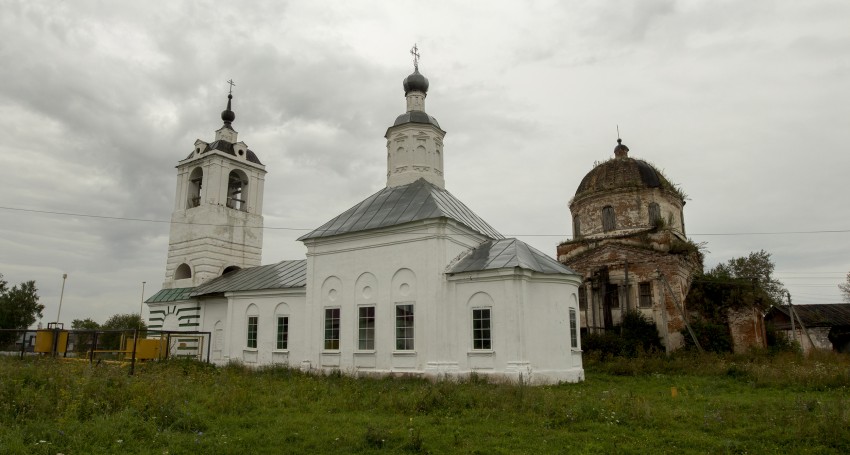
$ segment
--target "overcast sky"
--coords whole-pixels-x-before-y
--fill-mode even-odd
[[[159,290],[164,277],[169,228],[167,222],[133,221],[37,213],[41,211],[167,221],[173,209],[177,162],[190,152],[196,139],[212,141],[226,103],[227,79],[234,79],[235,130],[266,165],[264,263],[303,258],[307,249],[295,239],[306,231],[274,228],[313,229],[386,185],[385,130],[405,108],[401,80],[413,70],[409,50],[417,42],[421,53],[420,70],[431,82],[425,109],[445,128],[446,188],[506,236],[515,236],[554,257],[557,244],[571,235],[568,202],[592,164],[612,157],[617,125],[633,156],[653,163],[690,196],[684,211],[688,236],[707,245],[706,267],[762,249],[772,253],[777,272],[797,304],[840,302],[837,286],[850,268],[850,204],[848,200],[850,95],[850,1],[574,1],[470,2],[415,1],[351,2],[212,1],[150,2],[3,0],[0,21],[4,36],[0,51],[0,116],[3,120],[0,151],[5,186],[0,199],[0,272],[10,284],[35,279],[45,308],[44,322],[56,320],[63,272],[68,275],[60,321],[89,317],[101,323],[114,313],[138,312],[144,280],[146,298]]]

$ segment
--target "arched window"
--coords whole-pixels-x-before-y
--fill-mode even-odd
[[[188,208],[198,207],[200,205],[202,184],[203,178],[203,171],[199,166],[191,172],[189,179]]]
[[[174,279],[177,280],[191,278],[192,274],[190,266],[186,263],[182,263],[176,268],[174,275]]]
[[[230,171],[228,182],[228,190],[227,207],[242,211],[247,211],[247,195],[246,188],[248,184],[247,176],[242,171],[236,170]]]
[[[660,207],[658,203],[653,202],[649,204],[648,209],[649,221],[652,226],[659,226],[662,220]]]
[[[615,214],[614,210],[612,206],[605,206],[602,211],[602,223],[603,231],[606,232],[616,229],[616,223]]]
[[[240,270],[241,268],[237,266],[228,266],[223,270],[222,275],[223,275]]]
[[[581,237],[581,226],[580,219],[579,215],[575,215],[573,219],[573,226],[574,238],[578,238]]]

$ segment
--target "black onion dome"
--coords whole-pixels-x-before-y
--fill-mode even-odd
[[[221,119],[223,120],[226,125],[228,125],[234,121],[236,117],[235,113],[231,109],[231,105],[232,95],[228,95],[228,101],[226,110],[222,111],[221,115]]]
[[[415,71],[404,79],[403,83],[403,87],[406,95],[412,91],[420,91],[426,94],[429,87],[429,82],[427,78],[417,71],[419,70],[415,68]]]
[[[645,161],[626,157],[621,157],[606,161],[592,169],[581,181],[575,194],[575,199],[599,192],[623,189],[635,189],[658,188],[677,193],[674,186],[658,171],[651,165]]]

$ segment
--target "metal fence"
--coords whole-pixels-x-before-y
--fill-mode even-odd
[[[211,332],[197,331],[177,331],[124,329],[114,330],[80,330],[76,329],[66,330],[60,324],[50,323],[47,329],[0,329],[0,353],[8,355],[16,355],[23,359],[27,355],[48,356],[86,361],[90,363],[115,362],[122,364],[129,364],[132,376],[137,361],[166,360],[170,358],[189,358],[206,362],[210,362],[210,350]]]

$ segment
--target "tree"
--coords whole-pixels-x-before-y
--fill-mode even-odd
[[[26,329],[43,316],[44,305],[40,304],[34,281],[28,281],[10,288],[0,273],[0,329]],[[17,337],[15,335],[5,334],[0,336],[0,341],[7,342]]]
[[[849,303],[850,303],[850,273],[849,271],[846,278],[846,282],[838,285],[838,286],[841,291],[843,295],[844,300]]]
[[[127,330],[136,329],[145,330],[147,327],[139,314],[133,313],[127,314],[116,314],[110,317],[100,328],[107,330],[116,329],[129,329]]]
[[[731,259],[696,277],[686,300],[686,305],[689,309],[697,311],[708,321],[725,323],[728,310],[749,307],[754,307],[765,310],[774,305],[781,305],[787,292],[783,284],[772,276],[775,266],[771,259],[771,255],[763,250],[742,257]]]
[[[139,314],[133,313],[127,314],[116,314],[110,317],[100,328],[103,330],[125,330],[130,331],[134,329],[144,330],[148,329],[146,325]],[[102,343],[97,343],[107,349],[115,349],[120,347],[120,335],[116,333],[102,335]]]
[[[91,333],[80,333],[76,334],[75,349],[78,353],[84,352],[90,349],[93,338]],[[76,319],[72,320],[71,328],[75,330],[96,330],[100,328],[100,324],[89,318],[83,319],[84,320]]]

